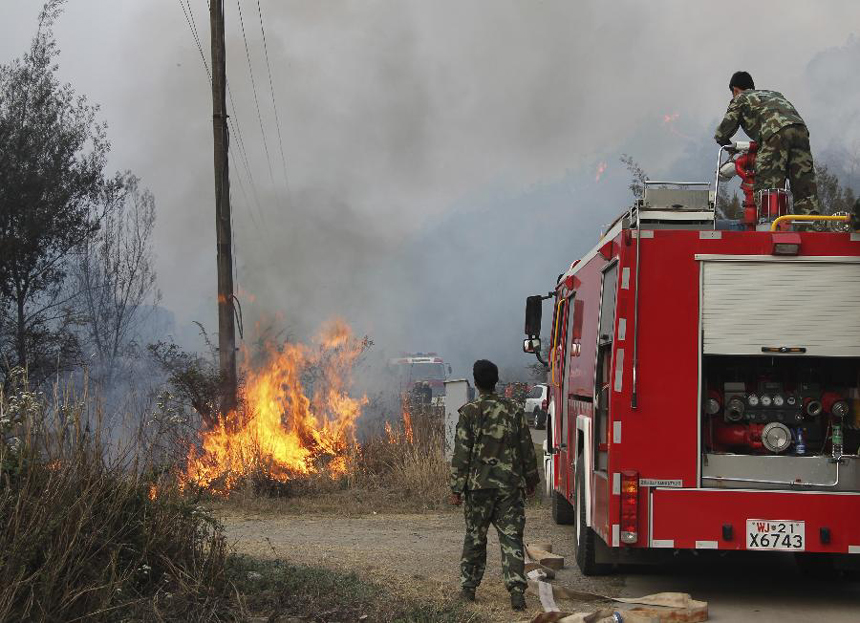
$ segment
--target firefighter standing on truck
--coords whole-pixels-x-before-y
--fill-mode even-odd
[[[808,129],[794,106],[779,92],[755,89],[753,80],[749,73],[740,71],[732,75],[729,86],[733,96],[724,118],[716,130],[715,139],[720,145],[728,145],[740,126],[749,137],[758,144],[755,160],[755,191],[785,187],[785,179],[789,180],[797,213],[820,213],[813,160],[810,149]]]
[[[510,593],[511,605],[514,610],[525,610],[525,589],[523,532],[525,523],[525,495],[532,496],[539,481],[535,451],[523,410],[512,401],[495,394],[495,386],[498,381],[498,369],[491,361],[481,360],[475,362],[472,373],[481,397],[460,408],[451,468],[452,505],[460,505],[465,497],[464,511],[466,528],[461,564],[461,599],[475,601],[475,591],[482,579],[486,563],[487,531],[491,523],[496,527],[501,547],[502,568],[506,587]]]

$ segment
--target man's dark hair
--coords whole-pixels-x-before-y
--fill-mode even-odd
[[[473,374],[476,387],[483,390],[490,391],[494,389],[498,381],[498,369],[496,365],[488,360],[482,359],[475,362],[473,366]]]
[[[750,74],[745,71],[737,71],[732,76],[730,80],[729,87],[730,91],[736,87],[742,90],[755,89],[754,82]]]

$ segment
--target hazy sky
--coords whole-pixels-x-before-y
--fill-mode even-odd
[[[860,2],[693,2],[688,0],[635,2],[472,1],[383,1],[261,0],[282,137],[278,141],[256,0],[240,0],[271,167],[266,158],[235,1],[227,0],[229,79],[253,180],[242,165],[232,169],[238,279],[248,320],[279,314],[299,337],[330,315],[342,315],[384,347],[446,351],[461,368],[473,357],[490,355],[513,365],[529,362],[518,352],[524,294],[549,290],[556,275],[594,243],[599,226],[625,207],[628,177],[617,157],[629,152],[648,172],[711,179],[716,149],[711,137],[729,99],[728,79],[735,69],[749,69],[760,87],[779,89],[793,101],[809,123],[815,151],[858,150],[860,95],[856,75]],[[112,144],[111,168],[133,170],[156,195],[159,207],[156,244],[163,303],[183,326],[196,319],[215,327],[215,282],[210,93],[202,62],[178,0],[71,0],[55,30],[61,51],[59,76],[101,106]],[[37,25],[38,0],[0,0],[0,63],[22,54]],[[190,1],[208,58],[208,15],[204,0]]]

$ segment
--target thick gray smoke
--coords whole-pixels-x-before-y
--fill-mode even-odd
[[[266,159],[235,2],[228,2],[228,74],[254,185],[245,170],[239,135],[233,135],[237,275],[249,338],[257,321],[279,323],[297,338],[314,332],[321,321],[337,314],[374,339],[381,351],[434,350],[451,360],[460,375],[477,356],[491,357],[511,371],[531,362],[519,350],[524,296],[550,290],[557,274],[594,244],[600,228],[629,203],[628,176],[617,157],[628,152],[652,176],[710,180],[716,151],[711,135],[729,99],[728,78],[738,68],[750,70],[760,86],[784,91],[809,122],[816,154],[835,160],[857,181],[859,88],[851,80],[860,50],[852,31],[860,24],[860,5],[852,1],[816,3],[750,2],[692,3],[669,1],[640,2],[358,1],[330,2],[261,0],[286,159],[282,164],[255,1],[241,2],[270,163]],[[56,30],[61,49],[61,76],[101,105],[113,144],[113,167],[133,169],[154,192],[159,204],[157,251],[162,303],[175,314],[178,338],[191,341],[194,319],[214,328],[214,232],[209,84],[179,1],[148,2],[79,0],[69,5]],[[3,0],[0,18],[0,60],[21,54],[35,26],[36,1]],[[191,0],[204,51],[208,57],[208,22],[205,1]]]

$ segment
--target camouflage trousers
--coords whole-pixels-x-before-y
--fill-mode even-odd
[[[810,148],[808,129],[804,126],[797,124],[784,127],[759,145],[755,161],[755,191],[777,188],[784,188],[786,179],[790,180],[790,187],[794,199],[795,213],[807,213],[813,210],[821,211],[818,201],[815,171]]]
[[[487,534],[490,524],[496,527],[501,547],[501,559],[505,585],[509,591],[524,591],[527,585],[524,573],[524,558],[523,535],[525,523],[525,497],[522,489],[486,489],[466,492],[464,506],[466,530],[461,561],[461,585],[465,588],[476,588],[481,582],[486,567],[486,556]]]

